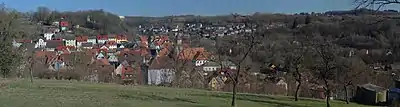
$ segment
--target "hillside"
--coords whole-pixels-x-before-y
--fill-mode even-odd
[[[18,107],[22,106],[45,107],[62,107],[66,106],[81,107],[128,107],[126,106],[135,107],[161,107],[159,106],[168,107],[222,107],[228,105],[231,97],[229,93],[224,93],[207,91],[192,89],[180,89],[157,87],[131,86],[125,86],[106,84],[95,84],[66,81],[44,80],[36,80],[34,85],[24,80],[15,80],[10,82],[3,81],[0,90],[0,102],[3,107]],[[302,99],[298,102],[294,103],[292,98],[288,97],[242,94],[241,94],[240,93],[238,100],[238,106],[259,107],[321,107],[325,106],[324,100]],[[352,104],[343,104],[345,102],[333,101],[332,106],[337,107],[367,107],[362,105]]]

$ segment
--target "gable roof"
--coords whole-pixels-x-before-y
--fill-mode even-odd
[[[63,42],[62,41],[54,40],[50,40],[52,41],[47,41],[46,46],[48,48],[57,48],[59,46],[63,46]]]
[[[385,88],[372,84],[365,84],[358,87],[362,87],[362,88],[367,90],[372,91],[378,92],[386,90],[385,89]]]
[[[178,59],[183,60],[207,60],[210,55],[209,56],[208,52],[206,52],[204,48],[200,47],[202,48],[184,48],[179,54]]]
[[[157,58],[153,60],[153,61],[149,67],[149,69],[172,69],[173,67],[173,63],[171,58],[167,57],[157,57]]]

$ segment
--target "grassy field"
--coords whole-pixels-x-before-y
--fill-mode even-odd
[[[3,80],[0,84],[0,106],[3,107],[229,107],[231,94],[227,93],[214,92],[191,89],[179,89],[159,87],[129,86],[125,86],[109,84],[95,84],[76,82],[49,80],[36,80],[34,84],[30,84],[27,80]],[[301,99],[301,101],[296,102],[290,97],[240,94],[238,98],[238,106],[241,107],[325,107],[325,102],[321,100],[309,99]],[[364,107],[363,105],[353,104],[346,104],[343,102],[337,101],[333,101],[332,104],[335,107]]]

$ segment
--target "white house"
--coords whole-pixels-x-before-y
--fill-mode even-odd
[[[42,48],[46,47],[46,43],[43,39],[39,39],[35,44],[35,48]]]
[[[111,62],[118,62],[118,57],[114,54],[110,53],[108,54],[109,56],[108,60]]]
[[[91,43],[82,43],[81,46],[83,49],[92,49],[93,48],[93,44]]]
[[[66,39],[64,40],[65,42],[65,46],[71,46],[76,47],[76,40],[74,39]]]
[[[52,36],[53,37],[55,33],[44,33],[44,35],[43,35],[46,40],[52,40]]]
[[[204,64],[210,62],[206,60],[196,60],[195,65],[196,66],[202,66]]]
[[[89,37],[87,41],[88,43],[97,44],[97,40],[98,39],[94,38]]]
[[[14,47],[19,47],[23,44],[22,43],[16,42],[14,39],[12,43]]]
[[[237,69],[236,66],[236,65],[229,61],[222,61],[220,65],[218,62],[208,62],[203,65],[203,71],[209,72],[213,71],[217,71],[217,69],[223,68],[236,69]],[[221,66],[222,64],[222,67]]]
[[[98,59],[104,59],[105,57],[106,56],[102,54],[104,53],[97,53],[99,54],[95,57]]]

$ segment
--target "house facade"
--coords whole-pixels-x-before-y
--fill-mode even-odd
[[[88,36],[78,36],[74,39],[76,39],[76,47],[81,47],[82,45],[82,43],[87,43],[88,39]]]
[[[56,33],[44,33],[43,35],[46,41],[47,40],[52,40],[55,34]]]
[[[89,37],[87,41],[88,43],[97,44],[97,40],[96,37],[92,37],[94,36],[90,37]]]
[[[171,64],[171,59],[168,57],[159,57],[154,60],[151,65],[148,69],[147,76],[148,76],[147,83],[150,85],[154,85],[165,84],[171,83],[174,77],[174,70]]]
[[[65,46],[77,47],[76,46],[76,40],[74,39],[65,39]]]
[[[35,43],[35,48],[45,48],[46,47],[46,43],[48,42],[44,41],[46,40],[40,39]]]
[[[114,41],[108,41],[107,43],[106,41],[106,46],[110,49],[117,49],[118,47],[117,48],[117,43]]]
[[[108,35],[98,35],[97,38],[97,43],[100,44],[105,44],[108,40]]]
[[[108,41],[112,41],[116,42],[117,38],[117,36],[115,35],[109,35],[108,37]]]
[[[86,43],[82,43],[81,45],[81,48],[86,49],[92,49],[93,48],[93,44],[90,42]]]
[[[208,72],[217,71],[219,69],[224,68],[235,69],[233,70],[237,69],[237,66],[231,62],[229,61],[222,61],[221,63],[217,62],[214,62],[210,61],[206,63],[203,65],[202,64],[203,70],[204,71]]]
[[[117,43],[119,44],[124,42],[128,42],[128,40],[126,36],[124,35],[117,35],[116,40]]]

